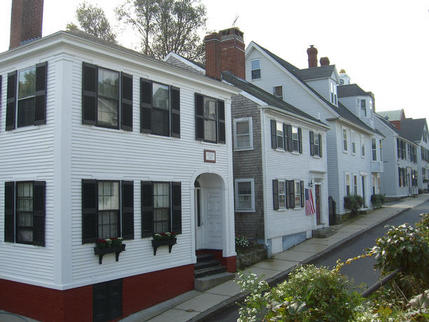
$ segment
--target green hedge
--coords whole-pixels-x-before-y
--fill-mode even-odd
[[[363,199],[361,196],[357,195],[351,195],[353,196],[348,196],[344,197],[344,208],[351,210],[352,213],[354,214],[358,214],[359,209],[363,206]]]

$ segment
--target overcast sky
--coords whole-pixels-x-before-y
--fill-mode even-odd
[[[307,68],[307,57],[306,50],[311,43],[319,50],[319,57],[328,56],[331,63],[336,65],[338,70],[345,69],[352,81],[367,91],[371,91],[375,94],[377,111],[405,108],[406,117],[420,118],[424,117],[429,118],[428,86],[429,66],[429,0],[323,0],[265,0],[261,1],[247,0],[202,0],[207,8],[207,31],[215,31],[230,27],[238,15],[237,25],[244,33],[246,45],[253,40],[298,67]],[[75,9],[82,0],[44,0],[44,11],[43,36],[65,29],[67,22],[75,21]],[[8,50],[11,4],[12,0],[1,0],[0,27],[3,31],[0,36],[0,52]],[[113,26],[119,31],[124,29],[116,20],[113,9],[125,0],[87,0],[87,2],[98,5],[104,9]],[[119,32],[119,44],[135,49],[139,41],[129,32]]]

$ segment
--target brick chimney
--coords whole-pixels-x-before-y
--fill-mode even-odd
[[[11,22],[10,37],[10,49],[13,49],[21,45],[26,42],[42,37],[43,4],[44,0],[12,0]]]
[[[308,68],[317,67],[318,63],[317,62],[317,56],[318,52],[316,48],[312,45],[309,45],[311,46],[307,49],[308,61]]]
[[[320,60],[320,65],[322,66],[326,66],[330,65],[330,62],[328,57],[321,57]]]
[[[243,34],[237,27],[234,27],[207,35],[204,40],[205,44],[206,58],[206,75],[216,79],[221,79],[221,72],[225,71],[229,71],[234,74],[234,75],[243,79],[245,78],[245,47],[243,38]]]

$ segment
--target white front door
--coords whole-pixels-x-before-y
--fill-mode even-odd
[[[206,196],[206,213],[205,215],[207,224],[205,228],[205,240],[208,248],[213,249],[222,249],[222,219],[223,209],[224,205],[222,195],[222,189],[207,189]]]

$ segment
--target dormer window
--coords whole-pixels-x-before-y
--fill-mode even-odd
[[[367,114],[366,105],[366,101],[367,100],[363,99],[361,100],[360,101],[361,117],[365,116],[366,118]]]
[[[337,105],[337,87],[335,83],[331,82],[330,83],[330,100],[332,104]]]
[[[260,61],[258,60],[253,60],[251,63],[251,76],[252,80],[256,79],[260,79],[261,78],[261,74]]]

